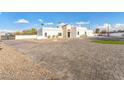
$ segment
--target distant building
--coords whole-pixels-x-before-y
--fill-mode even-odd
[[[2,32],[0,32],[0,40],[2,40],[2,37],[6,35],[6,33]]]
[[[0,40],[10,40],[15,39],[15,36],[11,33],[0,32]]]

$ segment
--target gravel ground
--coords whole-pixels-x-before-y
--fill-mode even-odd
[[[37,80],[42,79],[54,79],[54,78],[51,72],[47,70],[46,69],[41,67],[41,65],[34,63],[29,59],[23,55],[15,51],[13,48],[9,47],[6,45],[2,43],[0,43],[0,79],[5,80],[19,80],[21,79],[26,80],[39,79]]]
[[[93,43],[88,40],[78,39],[74,40],[69,40],[65,42],[59,42],[45,43],[41,43],[40,41],[36,43],[37,42],[23,41],[3,41],[7,44],[12,46],[18,51],[24,54],[25,56],[30,57],[33,61],[35,63],[39,64],[43,67],[56,74],[57,79],[72,79],[77,80],[81,79],[85,80],[114,80],[114,79],[118,80],[124,79],[124,45],[119,45],[99,44]]]

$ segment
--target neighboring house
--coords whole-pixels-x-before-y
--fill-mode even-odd
[[[84,36],[85,36],[89,37],[94,36],[93,31],[94,30],[90,30],[85,27],[78,27],[70,25],[62,25],[64,26],[54,28],[48,27],[43,27],[43,28],[38,30],[38,32],[37,39],[41,39],[56,38],[61,38],[65,39],[72,38],[78,38]]]
[[[0,40],[14,40],[15,39],[15,35],[12,33],[5,32],[1,33],[0,31]]]
[[[7,33],[1,32],[0,33],[0,40],[4,39],[3,38],[6,34]]]

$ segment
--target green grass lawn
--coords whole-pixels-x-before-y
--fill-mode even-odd
[[[92,42],[103,44],[124,44],[124,41],[114,40],[96,40]]]

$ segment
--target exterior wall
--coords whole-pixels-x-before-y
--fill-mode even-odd
[[[72,27],[71,34],[71,38],[76,38],[76,33],[77,35],[76,31],[77,33],[76,28],[77,27]]]
[[[82,36],[86,36],[85,32],[87,32],[87,28],[81,27],[77,27],[76,30],[76,37],[78,37],[78,38]]]
[[[67,37],[67,31],[66,26],[62,26],[63,34],[63,38],[66,39]]]
[[[27,39],[37,39],[37,35],[16,35],[15,38],[16,40]]]
[[[38,35],[37,38],[37,39],[41,39],[54,38],[58,38],[56,37],[61,38],[63,37],[63,33],[61,28],[53,28],[47,27],[49,28],[45,27],[43,28],[42,29],[42,35]],[[57,36],[59,35],[60,32],[61,34],[61,36]]]
[[[93,34],[93,30],[88,30],[87,28],[83,27],[77,27],[76,30],[76,37],[78,37],[78,38],[82,36],[86,36],[91,37],[96,35]]]
[[[93,30],[87,30],[87,35],[88,37],[92,37],[96,35],[95,34],[94,35]]]

